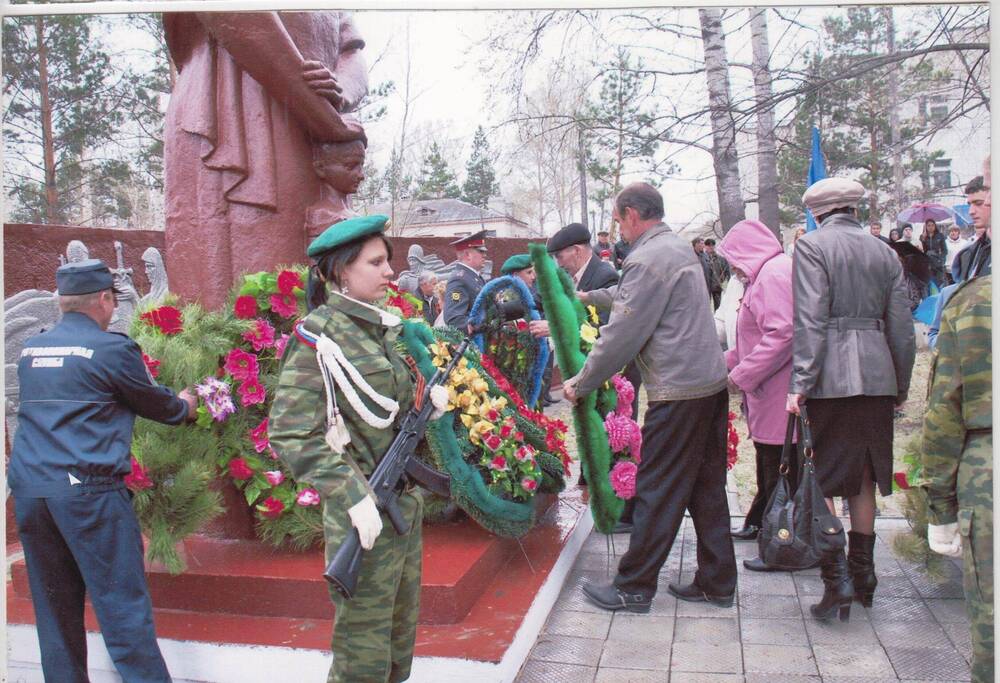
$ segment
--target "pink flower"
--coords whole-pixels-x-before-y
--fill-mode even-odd
[[[637,465],[631,461],[623,460],[616,463],[612,469],[609,476],[611,485],[617,497],[626,500],[631,499],[635,494],[637,471]]]
[[[606,416],[604,425],[609,439],[609,444],[613,452],[618,453],[628,450],[631,454],[638,451],[638,447],[641,446],[641,431],[635,421],[626,416],[613,412]]]
[[[529,492],[533,492],[537,489],[538,483],[535,479],[526,477],[521,480],[521,485],[524,490]]]
[[[234,303],[234,316],[240,319],[251,319],[257,315],[257,301],[255,297],[248,295],[238,296]]]
[[[306,507],[318,505],[320,502],[320,497],[318,492],[312,488],[307,488],[298,493],[296,502],[300,506]]]
[[[282,294],[290,295],[294,293],[294,288],[304,289],[301,277],[298,272],[289,270],[284,270],[277,276],[277,284],[279,292]]]
[[[280,516],[284,509],[284,504],[278,499],[270,495],[262,504],[257,506],[257,509],[260,513],[263,516],[270,519],[275,519]]]
[[[502,444],[502,439],[497,434],[492,434],[484,440],[486,444],[491,450],[497,450]]]
[[[491,408],[486,415],[486,419],[491,422],[495,422],[500,418],[500,414],[495,408]]]
[[[490,468],[497,471],[506,471],[508,468],[506,458],[502,455],[497,455],[491,460],[490,464]]]
[[[518,448],[515,452],[515,456],[518,461],[523,462],[533,460],[534,454],[534,449],[529,445],[525,445]]]
[[[226,372],[230,374],[235,380],[243,380],[256,379],[259,371],[256,356],[240,349],[234,348],[227,355],[223,366]]]
[[[148,472],[137,460],[133,455],[131,458],[131,470],[129,474],[124,477],[124,482],[127,487],[133,491],[141,491],[153,487],[154,483],[149,476]]]
[[[277,486],[281,484],[284,480],[284,474],[279,470],[274,470],[270,471],[265,471],[264,475],[268,482],[272,486]]]
[[[254,325],[254,329],[243,334],[243,339],[251,344],[254,350],[258,352],[273,345],[275,341],[275,331],[271,324],[265,320],[261,319],[257,319]]]
[[[232,401],[229,384],[225,382],[212,377],[206,377],[204,381],[195,387],[197,395],[204,401],[206,409],[215,421],[221,422],[226,420],[228,416],[236,412],[236,408]]]
[[[240,395],[241,406],[246,407],[252,405],[263,403],[266,398],[266,393],[264,388],[256,377],[242,383],[238,388],[238,392]]]
[[[277,359],[280,359],[283,355],[285,349],[289,339],[289,334],[283,334],[274,342],[275,354]]]
[[[250,431],[250,436],[255,448],[255,451],[259,454],[270,447],[268,436],[268,425],[269,421],[266,417],[259,425]]]
[[[271,307],[274,312],[285,318],[294,317],[298,314],[298,306],[296,297],[291,294],[273,294],[270,298]]]
[[[632,403],[635,397],[635,391],[631,382],[623,376],[619,374],[613,377],[612,381],[617,393],[617,403],[615,412],[624,417],[630,418],[632,415]]]
[[[501,426],[499,433],[499,436],[504,439],[508,438],[514,433],[514,428],[507,424]]]
[[[243,458],[235,458],[230,460],[228,466],[230,476],[235,479],[240,481],[248,479],[254,475],[253,471]]]

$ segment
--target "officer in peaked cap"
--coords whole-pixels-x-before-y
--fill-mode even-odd
[[[185,390],[178,394],[155,383],[145,365],[139,346],[127,336],[106,331],[115,309],[112,273],[101,260],[90,259],[61,266],[55,273],[62,319],[55,327],[28,340],[17,363],[20,392],[19,425],[11,452],[8,479],[16,504],[16,522],[25,557],[46,681],[87,681],[87,654],[83,617],[85,592],[89,594],[111,657],[124,681],[170,681],[169,674],[158,648],[143,564],[143,542],[124,478],[131,470],[130,447],[135,416],[175,425],[194,417],[198,400]]]
[[[475,300],[485,283],[480,271],[484,263],[487,250],[485,244],[486,230],[477,232],[449,243],[456,249],[457,262],[447,282],[445,296],[443,317],[446,324],[463,330],[467,327],[469,313]]]

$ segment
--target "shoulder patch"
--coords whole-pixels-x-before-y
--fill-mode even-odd
[[[454,291],[451,296],[452,300],[457,302],[461,300],[461,293],[457,291]]]

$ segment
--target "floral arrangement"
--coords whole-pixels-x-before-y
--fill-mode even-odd
[[[617,394],[617,404],[615,409],[607,413],[604,424],[613,458],[613,463],[609,476],[610,483],[615,495],[624,500],[634,498],[638,466],[641,461],[642,434],[639,426],[632,417],[632,403],[635,393],[633,385],[623,375],[617,374],[611,380]]]
[[[410,293],[399,289],[397,285],[389,283],[386,301],[386,305],[399,310],[403,318],[407,319],[420,317],[422,312],[423,304],[419,299]]]
[[[733,411],[728,411],[727,442],[727,470],[731,470],[735,465],[738,459],[738,454],[739,436],[735,427],[736,415]]]

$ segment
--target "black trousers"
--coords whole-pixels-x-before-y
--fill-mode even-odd
[[[642,430],[642,461],[639,466],[630,549],[621,558],[615,582],[616,587],[626,592],[651,597],[656,593],[658,573],[668,556],[683,519],[685,509],[690,511],[696,532],[698,569],[694,581],[710,595],[728,595],[736,588],[737,572],[729,524],[729,513],[726,492],[726,435],[729,394],[724,390],[706,398],[651,403],[646,413]]]
[[[751,525],[761,527],[763,514],[778,482],[782,445],[765,444],[754,441],[756,451],[755,458],[757,491],[745,518],[744,526]],[[797,450],[790,459],[788,473],[789,493],[793,495],[797,487],[799,466],[799,456]]]
[[[41,653],[42,667],[46,683],[84,683],[88,681],[84,607],[85,594],[89,594],[108,651],[124,683],[170,682],[170,677],[159,649],[154,628],[152,607],[144,573],[142,540],[139,526],[127,490],[121,489],[61,498],[38,498],[14,497],[17,526],[24,551]]]

